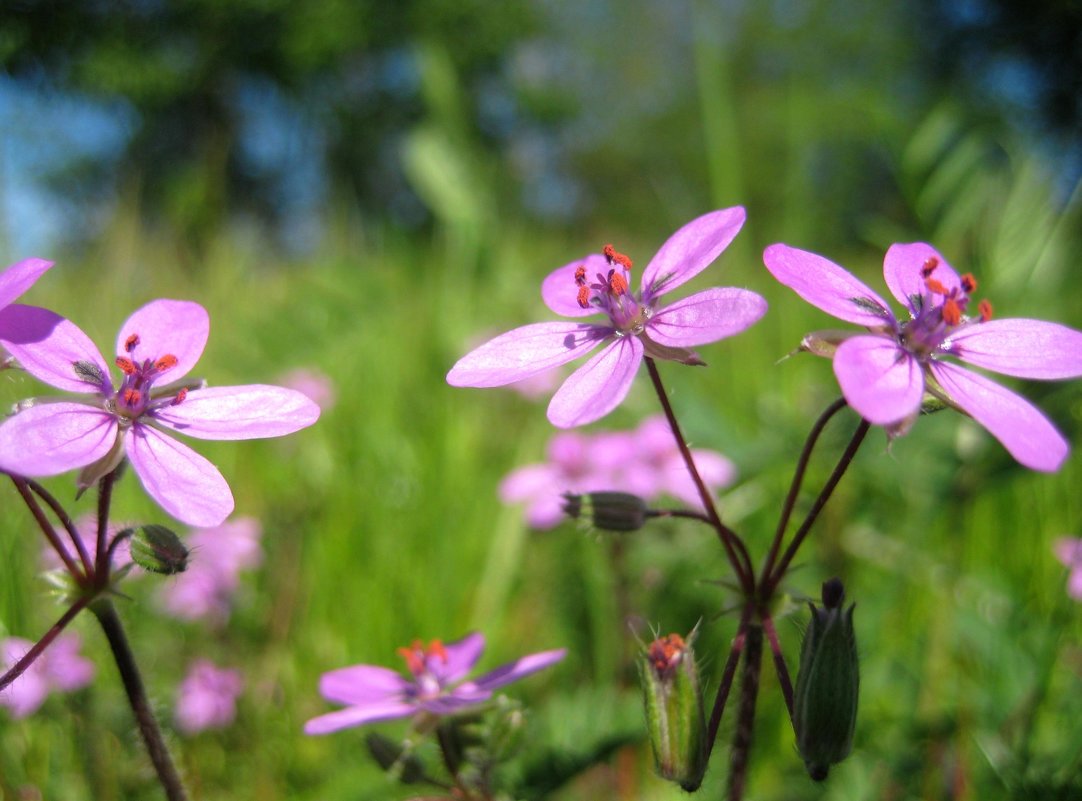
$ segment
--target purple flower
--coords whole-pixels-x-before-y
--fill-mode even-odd
[[[53,266],[53,262],[37,258],[30,258],[11,265],[0,273],[0,335],[16,324],[14,321],[9,321],[3,313],[4,309],[33,285],[41,275]]]
[[[239,670],[219,668],[207,660],[195,660],[179,687],[174,712],[174,717],[177,728],[186,734],[192,735],[209,728],[222,728],[233,722],[236,712],[236,700],[243,688],[243,680]]]
[[[319,407],[300,392],[267,385],[203,388],[201,383],[178,384],[200,357],[209,334],[209,318],[202,306],[193,302],[159,299],[134,312],[122,326],[116,343],[116,364],[124,375],[118,388],[114,388],[105,359],[86,335],[69,321],[45,309],[16,305],[4,311],[17,334],[0,340],[30,374],[55,387],[89,397],[68,400],[39,398],[0,426],[0,470],[30,476],[48,476],[85,466],[79,485],[89,486],[127,457],[148,493],[170,514],[189,525],[212,526],[224,521],[235,505],[228,484],[213,464],[169,435],[178,433],[209,440],[231,440],[282,436],[313,424],[319,415]]]
[[[883,299],[841,267],[820,256],[777,243],[764,251],[764,262],[774,277],[812,304],[841,319],[868,327],[869,333],[849,335],[830,332],[804,340],[808,350],[830,351],[838,341],[833,357],[834,370],[847,402],[868,421],[904,432],[919,412],[925,392],[972,417],[996,437],[1021,464],[1036,470],[1057,471],[1069,451],[1068,444],[1045,416],[1025,399],[978,374],[945,359],[952,357],[974,366],[1017,377],[1032,379],[1061,379],[1082,376],[1082,333],[1055,323],[1026,319],[991,320],[991,305],[983,300],[975,311],[969,305],[977,283],[971,275],[959,276],[928,243],[892,244],[884,260],[884,276],[893,296],[909,310],[909,319],[900,322]]]
[[[158,598],[161,607],[170,615],[185,620],[208,618],[219,624],[227,621],[231,607],[231,600],[239,584],[239,573],[260,565],[263,554],[260,546],[261,526],[255,518],[242,517],[215,527],[196,530],[186,539],[191,551],[188,569],[160,587]]]
[[[530,655],[499,667],[471,681],[462,681],[481,656],[485,644],[483,635],[476,632],[444,646],[438,639],[425,646],[420,640],[400,650],[412,677],[406,678],[391,669],[373,665],[357,665],[325,673],[320,679],[320,693],[329,701],[345,704],[346,708],[310,719],[305,726],[305,732],[310,735],[327,733],[372,722],[410,716],[416,713],[447,715],[488,700],[496,689],[560,661],[567,654],[565,649],[551,650]]]
[[[1082,601],[1082,538],[1064,537],[1056,540],[1054,544],[1054,551],[1057,557],[1069,570],[1067,593],[1075,600]]]
[[[608,318],[605,323],[555,322],[532,324],[506,332],[462,357],[446,375],[452,386],[489,387],[511,384],[571,361],[603,344],[603,350],[570,375],[553,397],[548,408],[548,419],[562,429],[586,424],[607,415],[625,398],[644,355],[691,364],[703,363],[690,348],[710,343],[743,331],[766,313],[766,301],[754,292],[733,288],[713,288],[697,293],[664,308],[657,307],[660,297],[696,276],[718,257],[739,231],[746,217],[743,208],[736,207],[707,213],[685,225],[670,237],[643,271],[639,295],[632,294],[627,283],[632,261],[608,245],[604,255],[593,254],[555,270],[542,282],[542,297],[552,311],[570,318],[602,313]]]
[[[62,633],[5,690],[0,691],[0,706],[8,706],[14,718],[25,718],[38,709],[51,692],[70,692],[85,686],[92,681],[95,665],[78,653],[82,642],[76,633]],[[0,672],[5,672],[16,664],[32,647],[33,643],[25,639],[12,637],[0,640]]]

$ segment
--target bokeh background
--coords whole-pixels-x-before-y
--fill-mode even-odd
[[[701,618],[700,662],[712,690],[736,625],[726,566],[713,538],[692,524],[668,522],[618,540],[568,524],[540,535],[496,497],[499,480],[516,466],[542,460],[551,430],[543,406],[510,390],[452,390],[442,378],[458,356],[490,334],[546,317],[537,284],[553,268],[612,241],[641,265],[678,225],[713,208],[744,204],[748,225],[697,285],[742,285],[768,297],[770,313],[745,335],[703,349],[708,369],[661,366],[675,406],[695,445],[726,453],[741,476],[721,497],[723,516],[763,555],[799,448],[816,415],[838,394],[828,363],[809,356],[782,360],[808,331],[831,323],[770,279],[759,254],[775,240],[822,253],[879,287],[882,254],[892,241],[931,241],[961,271],[973,271],[999,316],[1048,318],[1082,328],[1079,191],[1082,168],[1082,9],[1077,2],[848,0],[553,2],[314,0],[136,0],[124,3],[11,1],[0,8],[0,253],[4,264],[35,254],[58,262],[25,299],[71,317],[104,347],[131,310],[156,297],[192,298],[209,308],[213,332],[200,370],[214,384],[276,381],[298,367],[326,375],[335,393],[318,426],[282,441],[199,444],[232,483],[239,513],[262,521],[263,564],[245,574],[227,623],[180,622],[160,614],[150,578],[131,582],[120,608],[195,799],[406,799],[367,759],[363,729],[307,739],[302,722],[330,708],[316,693],[320,672],[356,662],[400,664],[394,650],[417,637],[451,639],[480,628],[490,641],[483,667],[538,649],[569,647],[566,662],[510,691],[532,707],[521,775],[569,776],[547,798],[672,799],[684,794],[653,777],[623,612],[666,631],[688,631]],[[971,421],[940,413],[891,446],[874,431],[806,545],[787,589],[797,598],[840,574],[856,603],[864,686],[854,754],[820,788],[805,777],[771,668],[765,667],[748,797],[763,799],[1068,799],[1082,797],[1082,607],[1065,592],[1067,572],[1051,551],[1055,537],[1082,534],[1078,451],[1055,476],[1029,473]],[[0,799],[159,798],[101,635],[87,618],[74,624],[98,670],[94,684],[17,722],[0,709]],[[0,632],[35,639],[59,614],[39,576],[41,539],[11,488],[0,490]],[[245,687],[232,725],[187,736],[172,725],[172,699],[189,663],[199,656],[242,671]],[[1040,405],[1077,447],[1082,436],[1081,386],[1010,382]],[[632,428],[658,405],[642,377],[626,404],[591,430]],[[130,476],[117,491],[117,519],[166,522]],[[855,424],[850,416],[830,428],[808,482],[818,487]],[[718,798],[727,770],[728,717],[703,793]],[[9,370],[0,375],[0,400],[6,405],[43,390]],[[805,612],[778,622],[794,672]],[[76,501],[70,475],[47,483],[77,514],[93,510],[92,496]]]

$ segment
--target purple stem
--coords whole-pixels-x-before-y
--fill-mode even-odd
[[[75,581],[80,585],[86,584],[86,576],[76,563],[51,524],[30,489],[28,481],[22,477],[9,474],[17,490],[51,546],[56,552]]]
[[[89,602],[90,598],[86,596],[80,596],[72,605],[57,621],[0,679],[0,690],[4,689],[22,674],[33,662],[51,643]]]
[[[99,482],[97,517],[96,557],[95,574],[98,581],[98,586],[103,587],[108,584],[111,552],[107,539],[112,490],[115,481],[116,473],[114,469],[101,478]]]
[[[67,532],[82,561],[87,577],[93,574],[93,561],[80,534],[70,516],[61,504],[39,483],[31,479],[26,479],[27,486],[46,503],[56,516]]]
[[[776,628],[770,615],[765,609],[759,609],[759,615],[770,646],[776,671],[791,721],[794,713],[794,691],[781,648]]]
[[[736,636],[734,640],[726,663],[708,724],[707,733],[706,759],[708,760],[717,738],[717,734],[732,684],[739,659],[745,647],[746,635],[753,608],[748,604],[743,609]]]
[[[754,572],[747,550],[739,536],[722,522],[710,493],[700,475],[682,433],[663,386],[656,364],[651,357],[644,357],[648,372],[683,459],[696,486],[701,500],[711,523],[718,533],[734,571],[739,579],[746,596],[751,597],[754,591]]]
[[[762,653],[762,629],[757,625],[749,625],[747,629],[742,673],[740,702],[731,756],[731,767],[729,777],[729,801],[738,801],[742,798],[747,776],[747,769],[751,747],[759,682]]]

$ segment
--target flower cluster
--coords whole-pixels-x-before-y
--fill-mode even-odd
[[[95,671],[93,663],[80,654],[81,641],[78,635],[73,633],[65,633],[58,636],[44,652],[8,687],[0,692],[0,706],[6,706],[15,718],[24,718],[35,712],[52,692],[71,692],[86,686],[92,681]],[[33,647],[33,643],[22,638],[10,637],[0,640],[0,668],[5,671],[11,668]]]
[[[615,489],[635,495],[649,502],[666,495],[674,497],[693,507],[701,508],[701,500],[664,415],[648,417],[633,431],[614,431],[583,434],[576,432],[559,432],[548,442],[546,462],[519,467],[506,476],[499,486],[499,498],[506,503],[525,503],[527,524],[536,529],[550,529],[559,524],[565,516],[563,509],[565,493],[582,494]],[[731,461],[716,451],[697,449],[691,452],[701,476],[708,487],[715,490],[730,485],[737,471]]]

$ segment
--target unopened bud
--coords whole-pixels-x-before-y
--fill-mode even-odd
[[[613,491],[605,491],[577,495],[568,493],[564,495],[563,511],[569,516],[577,519],[581,517],[588,519],[596,528],[618,532],[626,532],[638,530],[645,524],[647,507],[643,499],[633,494]]]
[[[859,689],[859,670],[855,635],[852,618],[855,604],[843,611],[844,589],[841,580],[834,578],[822,584],[823,609],[810,604],[812,615],[804,638],[794,700],[793,719],[798,747],[810,777],[816,781],[822,781],[827,777],[830,766],[843,760],[850,753],[856,718]]]
[[[692,646],[695,635],[694,630],[685,641],[680,635],[672,634],[655,640],[642,653],[639,660],[648,730],[658,771],[663,778],[679,783],[684,790],[692,792],[700,786],[706,767],[706,725],[700,684]]]
[[[130,546],[130,553],[133,561],[141,567],[151,572],[167,575],[172,575],[186,570],[189,556],[189,550],[172,530],[160,525],[146,524],[133,531]],[[129,532],[122,532],[122,536]]]

